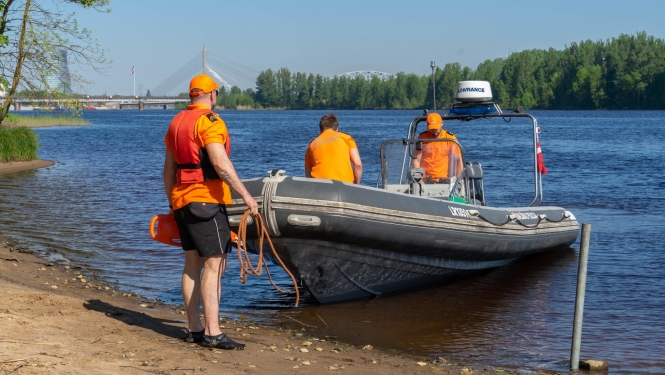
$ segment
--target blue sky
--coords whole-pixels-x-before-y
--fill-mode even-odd
[[[83,76],[96,82],[81,90],[91,94],[132,94],[134,89],[130,68],[136,65],[136,90],[156,87],[198,54],[204,44],[209,52],[258,71],[287,67],[293,72],[299,71],[327,76],[358,70],[428,74],[430,61],[434,60],[440,66],[453,61],[474,68],[481,62],[526,49],[562,48],[574,41],[603,39],[644,31],[659,38],[665,38],[665,1],[644,0],[628,3],[624,1],[455,1],[412,0],[408,1],[357,1],[247,0],[242,1],[202,0],[111,0],[112,13],[98,14],[93,11],[72,7],[81,26],[90,29],[113,63],[105,75],[84,71]]]

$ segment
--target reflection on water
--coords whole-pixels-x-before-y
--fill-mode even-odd
[[[545,161],[550,174],[544,177],[545,204],[567,207],[583,222],[593,223],[581,358],[599,358],[609,361],[612,373],[665,373],[665,326],[660,322],[665,301],[665,255],[660,244],[665,241],[665,195],[660,188],[665,185],[664,113],[644,111],[608,112],[548,111],[534,113],[543,129],[541,139]],[[168,210],[162,186],[163,137],[174,111],[94,111],[85,113],[95,126],[37,129],[41,143],[40,157],[58,162],[52,167],[0,177],[0,233],[28,241],[34,249],[57,260],[71,261],[97,271],[109,281],[117,281],[120,287],[171,303],[181,303],[179,284],[183,251],[152,241],[147,234],[150,217]],[[299,328],[288,316],[317,327],[314,336],[337,336],[341,341],[399,351],[426,357],[441,356],[467,363],[490,364],[566,371],[570,352],[577,266],[577,246],[529,258],[477,277],[421,291],[371,300],[320,306],[305,295],[302,308],[292,309],[294,298],[277,293],[265,278],[250,278],[245,286],[239,283],[236,253],[231,254],[229,270],[224,278],[222,307],[225,314],[243,314]],[[289,175],[302,175],[305,146],[317,135],[321,111],[231,111],[222,113],[233,138],[232,158],[241,178],[264,176],[269,169],[286,169]],[[519,206],[528,203],[533,196],[529,124],[475,121],[467,123],[446,122],[445,127],[457,135],[468,159],[483,164],[488,205]],[[364,184],[374,186],[379,171],[378,150],[382,140],[404,138],[408,123],[420,111],[339,111],[340,129],[356,138],[364,166]],[[288,290],[291,280],[274,265],[271,269],[278,284]]]
[[[421,291],[384,298],[338,304],[306,307],[292,312],[291,316],[306,324],[316,326],[315,337],[337,336],[339,340],[359,345],[370,345],[428,357],[443,355],[449,359],[471,362],[477,361],[499,365],[526,363],[528,367],[565,367],[570,332],[559,332],[542,329],[546,324],[570,325],[572,318],[572,307],[563,315],[551,301],[574,303],[575,282],[561,280],[567,289],[552,288],[552,279],[575,270],[577,258],[574,250],[569,248],[519,261],[484,275]],[[293,322],[276,314],[273,319],[283,324],[296,327]],[[562,350],[559,358],[549,357],[550,349]]]

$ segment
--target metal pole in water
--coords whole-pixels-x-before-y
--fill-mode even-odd
[[[587,273],[589,244],[590,238],[591,224],[583,223],[580,246],[580,253],[578,271],[578,276],[574,318],[573,337],[572,342],[570,362],[570,370],[575,371],[579,370],[579,366],[582,326],[585,292]]]

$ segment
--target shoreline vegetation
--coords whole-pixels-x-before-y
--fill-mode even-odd
[[[2,122],[2,127],[13,128],[23,127],[28,128],[52,127],[59,126],[84,126],[91,125],[91,122],[79,116],[61,115],[48,115],[38,114],[32,115],[12,114],[10,118],[6,119]]]
[[[597,109],[665,109],[665,40],[639,32],[633,35],[624,34],[607,40],[573,42],[562,50],[551,48],[526,50],[480,63],[475,70],[457,63],[449,63],[435,69],[437,108],[444,108],[453,103],[457,82],[468,80],[490,81],[495,102],[506,108],[590,110]],[[375,76],[371,78],[342,76],[328,77],[302,72],[291,72],[286,66],[276,70],[269,69],[261,72],[256,79],[256,90],[222,87],[217,104],[222,109],[320,109],[329,110],[352,109],[419,109],[432,108],[432,76],[400,72],[385,79]]]
[[[31,129],[23,127],[16,127],[8,128],[0,126],[0,162],[5,162],[28,161],[38,159],[37,152],[39,145],[37,134]]]
[[[38,136],[31,128],[62,126],[86,126],[91,124],[89,121],[79,116],[51,115],[22,115],[14,114],[5,118],[0,125],[0,163],[40,160],[37,154],[39,146]]]

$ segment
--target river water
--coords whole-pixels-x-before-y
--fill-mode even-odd
[[[549,174],[544,177],[544,204],[566,207],[592,228],[581,357],[608,360],[612,374],[665,373],[665,278],[664,225],[665,197],[665,111],[533,111],[540,124],[543,154]],[[152,241],[147,234],[150,217],[168,210],[162,186],[163,136],[175,111],[149,111],[90,111],[83,114],[94,126],[35,129],[41,141],[40,158],[57,161],[54,167],[0,177],[0,233],[24,240],[49,259],[76,263],[118,283],[119,288],[173,303],[181,303],[179,284],[182,258],[181,250]],[[571,342],[579,243],[570,248],[522,260],[478,277],[422,291],[377,299],[320,306],[305,296],[304,307],[293,308],[294,297],[276,293],[265,277],[240,285],[235,251],[223,283],[222,313],[228,316],[243,314],[262,321],[301,327],[287,316],[316,327],[312,332],[316,337],[335,336],[337,340],[430,358],[440,356],[462,363],[529,369],[567,370]],[[241,178],[264,176],[269,169],[285,169],[288,175],[303,175],[303,155],[310,140],[317,136],[321,111],[221,111],[232,137],[232,159]],[[458,136],[468,160],[481,162],[485,172],[486,199],[491,206],[520,206],[530,203],[533,195],[530,148],[530,123],[526,121],[479,120],[466,123],[447,121],[446,127]],[[339,111],[340,129],[356,138],[364,166],[363,185],[375,185],[379,170],[378,149],[383,140],[404,138],[409,121],[420,111]],[[277,283],[288,288],[290,280],[273,265]]]

